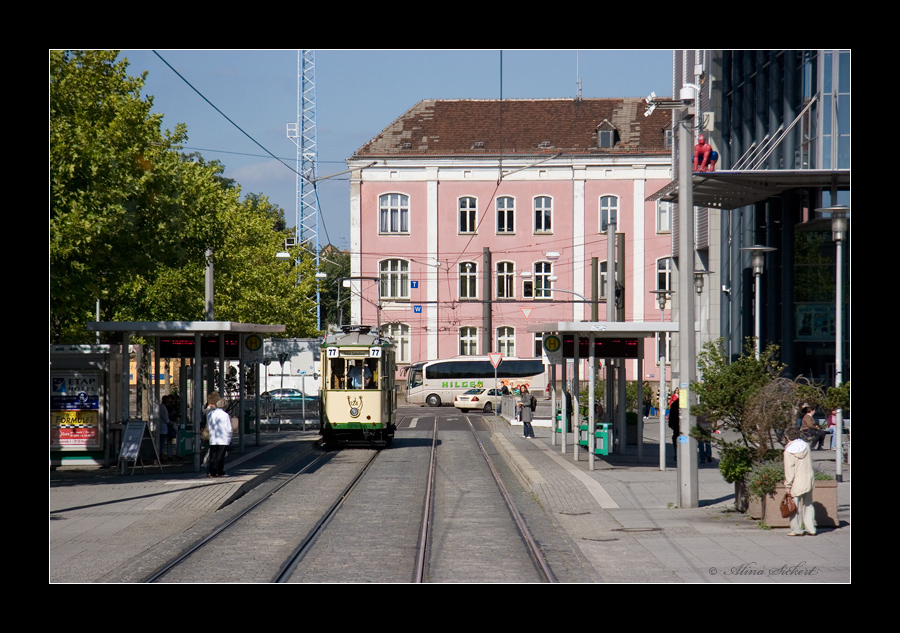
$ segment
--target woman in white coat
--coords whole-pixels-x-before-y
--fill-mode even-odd
[[[815,518],[815,512],[812,500],[812,493],[814,485],[814,474],[810,452],[810,445],[800,438],[800,429],[793,427],[786,432],[788,439],[792,440],[785,448],[783,455],[785,479],[785,487],[794,499],[797,509],[790,519],[790,529],[789,536],[802,536],[805,530],[809,535],[816,535]]]

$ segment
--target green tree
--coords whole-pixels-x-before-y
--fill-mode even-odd
[[[339,322],[339,311],[338,300],[340,280],[350,276],[350,256],[348,252],[341,251],[329,243],[321,249],[320,258],[320,269],[327,275],[320,287],[323,329],[327,329],[328,325],[336,327]],[[343,315],[343,324],[348,323],[350,293],[345,290],[339,295],[344,308]]]
[[[224,166],[218,161],[206,161],[198,154],[184,154],[179,151],[188,134],[182,124],[173,133],[160,131],[160,116],[151,114],[152,98],[140,96],[146,73],[137,78],[127,76],[127,60],[118,61],[116,51],[51,51],[51,208],[50,212],[51,342],[80,342],[87,340],[85,322],[94,319],[94,303],[100,302],[103,320],[196,320],[204,318],[206,250],[212,248],[215,274],[215,319],[287,325],[286,336],[312,336],[316,334],[314,313],[314,262],[305,257],[299,264],[278,262],[274,254],[283,248],[285,235],[284,212],[261,194],[249,194],[242,202],[239,184],[223,176]]]
[[[51,341],[84,341],[86,320],[93,320],[95,303],[99,301],[104,319],[114,318],[121,305],[121,292],[136,276],[147,275],[158,266],[176,266],[201,256],[206,247],[222,243],[213,230],[215,223],[211,218],[222,194],[208,185],[210,169],[186,161],[175,151],[186,138],[184,125],[162,134],[159,115],[151,114],[152,99],[140,97],[145,74],[137,78],[126,75],[127,60],[118,61],[116,51],[50,51],[50,275]]]

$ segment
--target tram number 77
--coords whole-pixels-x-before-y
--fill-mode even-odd
[[[372,358],[380,358],[382,355],[382,348],[380,347],[370,347],[369,352],[369,357]]]

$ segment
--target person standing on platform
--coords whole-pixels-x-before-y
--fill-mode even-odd
[[[214,391],[208,395],[207,402],[210,408],[207,414],[207,424],[209,431],[209,443],[210,447],[209,458],[209,472],[208,477],[225,477],[225,456],[232,439],[233,430],[230,415],[224,410],[225,402],[221,397],[219,393]]]
[[[784,484],[786,489],[793,498],[797,508],[790,518],[790,529],[789,536],[802,536],[804,531],[810,535],[816,535],[815,516],[815,511],[812,500],[815,477],[810,452],[810,445],[801,438],[801,431],[796,428],[788,428],[785,434],[790,441],[784,450],[783,456],[785,480]]]
[[[529,391],[527,387],[523,385],[521,389],[521,418],[523,425],[523,434],[525,438],[532,439],[535,437],[532,424],[534,410],[536,409],[536,401],[534,397]]]
[[[679,396],[677,389],[669,399],[669,408],[668,425],[672,431],[672,439],[674,454],[674,460],[677,464],[678,448],[678,440],[680,433]]]

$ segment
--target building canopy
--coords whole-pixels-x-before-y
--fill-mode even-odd
[[[694,172],[692,178],[694,206],[716,208],[730,210],[754,204],[779,195],[791,189],[806,188],[827,188],[848,189],[850,184],[850,170],[747,170],[741,171]],[[647,198],[648,201],[661,200],[671,202],[678,202],[678,180],[672,182]]]

